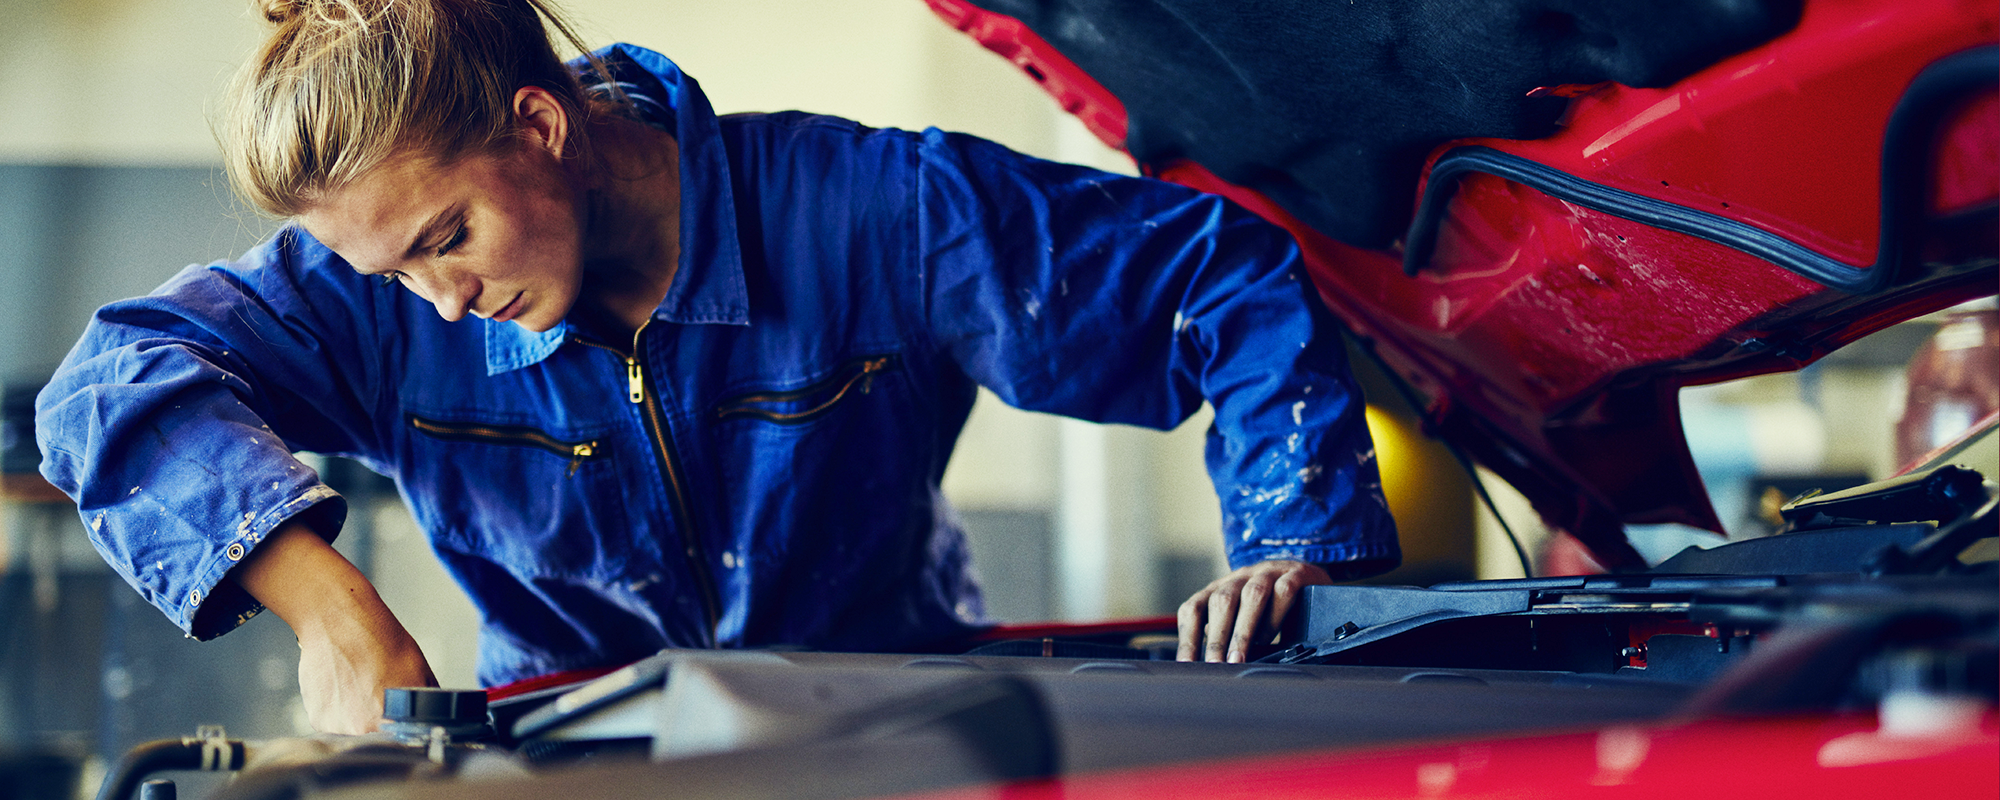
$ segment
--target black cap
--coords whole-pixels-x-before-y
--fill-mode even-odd
[[[486,692],[479,690],[454,690],[420,687],[398,687],[384,690],[383,704],[385,717],[393,722],[408,722],[447,726],[485,723],[487,709]]]

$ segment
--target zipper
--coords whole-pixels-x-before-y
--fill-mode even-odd
[[[628,352],[580,337],[571,337],[576,343],[609,351],[622,357],[626,369],[628,401],[640,407],[647,432],[661,470],[667,479],[669,499],[676,519],[684,554],[696,583],[708,625],[709,647],[715,647],[715,633],[718,626],[720,601],[703,552],[693,530],[693,518],[681,467],[668,439],[668,430],[657,399],[646,378],[643,356],[643,334],[651,320],[634,332],[632,351]]]
[[[519,426],[440,422],[408,413],[405,420],[413,428],[432,437],[449,441],[524,446],[539,449],[569,458],[568,476],[573,477],[584,460],[594,457],[599,444],[597,440],[571,442],[558,439],[542,431],[529,427]]]
[[[858,386],[861,394],[870,393],[875,376],[893,368],[895,356],[873,356],[850,360],[836,369],[832,377],[796,390],[754,393],[735,397],[717,405],[716,418],[750,417],[780,424],[802,424],[828,412]],[[807,408],[794,411],[784,409],[782,405],[825,397]]]

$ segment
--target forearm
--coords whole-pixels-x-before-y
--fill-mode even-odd
[[[386,605],[366,577],[316,533],[295,520],[280,526],[232,575],[247,591],[292,627],[301,647],[300,682],[309,717],[317,730],[339,733],[362,733],[372,729],[380,715],[382,689],[400,686],[425,686],[437,683],[420,649]]]
[[[288,624],[302,641],[310,637],[324,637],[352,631],[355,626],[386,620],[395,625],[393,615],[365,576],[323,538],[294,519],[281,525],[229,574],[250,594]]]

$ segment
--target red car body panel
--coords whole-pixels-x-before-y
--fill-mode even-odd
[[[1499,799],[1504,798],[1700,798],[1885,797],[1889,796],[1975,798],[2000,796],[2000,762],[1993,757],[2000,743],[1991,713],[1977,728],[1934,735],[1899,736],[1880,733],[1872,717],[1856,716],[1704,721],[1672,726],[1640,726],[1514,739],[1432,744],[1368,751],[1307,752],[1051,779],[906,796],[928,800],[1035,800],[1065,798],[1133,798],[1137,800],[1212,800],[1307,796],[1362,799],[1417,798]]]
[[[1821,281],[1730,245],[1611,213],[1479,169],[1453,173],[1421,253],[1350,247],[1308,228],[1265,197],[1221,181],[1196,163],[1148,165],[1153,174],[1230,197],[1294,232],[1325,303],[1409,386],[1435,434],[1461,448],[1522,491],[1551,525],[1577,535],[1608,568],[1644,567],[1622,535],[1625,522],[1678,522],[1721,531],[1684,442],[1676,400],[1680,387],[1802,367],[1833,349],[1891,324],[1995,291],[1991,240],[1948,254],[1916,232],[1920,254],[1899,275],[1884,275],[1907,242],[1882,243],[1885,154],[1896,110],[1921,72],[1944,59],[1995,42],[2000,7],[1957,0],[1874,2],[1809,2],[1797,27],[1769,44],[1723,60],[1668,88],[1548,87],[1575,96],[1562,131],[1535,141],[1465,140],[1437,148],[1431,163],[1480,147],[1629,198],[1655,202],[1808,252],[1841,280]],[[1989,88],[1960,102],[1937,137],[1920,136],[1923,218],[1985,213],[2000,197],[2000,108]],[[1017,63],[1105,141],[1117,147],[1125,134],[1124,112],[1116,98],[1023,24],[957,0],[927,0],[946,21]]]

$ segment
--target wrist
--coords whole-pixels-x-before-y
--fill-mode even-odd
[[[231,577],[267,608],[287,623],[301,640],[324,640],[360,634],[383,627],[384,622],[401,630],[369,581],[325,540],[301,523],[289,522],[281,526],[231,572]]]

